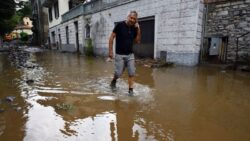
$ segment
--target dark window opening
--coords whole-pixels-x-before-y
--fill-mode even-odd
[[[55,38],[55,32],[53,32],[55,31],[51,32],[52,40],[53,45],[56,41]]]
[[[68,2],[69,10],[73,8],[82,3],[82,1],[80,0],[81,1],[71,0]]]
[[[59,16],[59,11],[58,2],[54,3],[54,12],[55,18],[58,18]]]
[[[51,22],[53,20],[52,9],[50,6],[49,11],[49,21]]]
[[[86,38],[90,38],[90,25],[88,23],[85,27],[86,33],[85,31],[85,36]]]
[[[67,25],[66,28],[66,43],[69,44],[69,30]]]
[[[68,2],[69,10],[73,8],[73,2],[71,0]]]

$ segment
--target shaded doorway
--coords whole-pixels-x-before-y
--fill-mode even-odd
[[[138,45],[134,45],[134,47],[133,49],[136,57],[145,58],[154,58],[154,43],[155,21],[154,17],[149,17],[140,19],[139,18],[139,22],[141,31],[141,43]]]
[[[201,62],[205,63],[204,62],[216,64],[226,63],[227,57],[227,53],[228,37],[210,37],[205,39],[205,43],[202,49],[201,50]]]
[[[78,26],[78,22],[76,22],[78,21],[74,22],[75,30],[76,44],[77,53],[81,52],[79,50],[79,39]]]
[[[59,44],[59,50],[63,49],[62,48],[61,33],[59,28],[58,30],[58,34]]]

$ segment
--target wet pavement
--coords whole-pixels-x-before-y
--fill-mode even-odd
[[[42,52],[36,49],[31,49],[26,51],[38,52],[24,55],[26,59],[21,66],[9,61],[10,56],[6,53],[0,53],[0,141],[99,141],[156,141],[242,141],[249,141],[250,137],[250,73],[244,72],[224,71],[217,68],[207,67],[182,67],[154,68],[144,67],[148,65],[137,65],[137,73],[135,87],[135,96],[131,97],[127,95],[127,86],[126,73],[118,82],[116,92],[110,89],[109,84],[112,78],[113,68],[113,62],[107,62],[102,58],[94,58],[65,53],[61,53],[48,51]],[[7,100],[8,96],[12,96],[13,100]]]

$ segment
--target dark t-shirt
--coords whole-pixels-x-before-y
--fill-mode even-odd
[[[116,32],[116,54],[125,55],[127,55],[133,53],[133,43],[137,33],[136,30],[137,29],[133,26],[129,26],[125,23],[127,22],[121,22],[116,25],[113,31],[115,34]]]

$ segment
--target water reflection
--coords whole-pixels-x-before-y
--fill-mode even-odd
[[[199,67],[192,68],[182,67],[155,69],[146,68],[142,66],[137,66],[138,73],[135,85],[135,97],[127,97],[127,84],[126,75],[117,82],[117,91],[112,91],[109,87],[110,80],[112,79],[113,64],[106,62],[101,58],[89,58],[72,54],[64,54],[49,52],[32,54],[26,64],[38,66],[33,69],[29,68],[13,69],[9,64],[4,61],[0,62],[0,78],[5,81],[0,83],[1,91],[3,95],[1,98],[11,93],[21,95],[23,102],[19,101],[24,111],[14,116],[19,122],[12,127],[8,124],[13,116],[13,111],[6,112],[3,118],[0,117],[0,130],[0,140],[19,140],[30,141],[57,140],[64,141],[91,140],[100,141],[104,140],[117,141],[131,141],[135,140],[146,141],[158,140],[163,141],[185,140],[189,141],[210,140],[223,140],[232,141],[236,140],[247,141],[249,138],[250,122],[249,117],[250,97],[248,93],[250,90],[250,75],[245,73],[222,71],[215,68]],[[72,109],[62,109],[55,107],[60,104],[71,105]],[[16,138],[13,137],[12,130],[21,135]],[[34,83],[27,83],[27,80],[34,80]]]
[[[117,84],[119,88],[114,92],[109,87],[110,77],[96,77],[93,79],[91,75],[97,71],[91,67],[94,64],[90,62],[83,62],[83,64],[88,66],[88,70],[83,73],[85,80],[77,79],[74,82],[71,77],[63,77],[55,71],[59,70],[59,73],[67,74],[68,72],[64,70],[58,69],[56,65],[50,66],[45,69],[41,66],[34,69],[28,69],[24,68],[20,82],[20,88],[22,91],[22,95],[26,100],[29,105],[26,116],[27,116],[27,121],[25,125],[26,133],[24,139],[25,141],[54,140],[132,140],[155,140],[154,134],[148,135],[150,132],[147,131],[141,117],[137,113],[140,107],[145,106],[154,100],[152,94],[152,90],[148,86],[137,83],[135,85],[135,97],[132,98],[127,96],[127,83],[123,78]],[[62,102],[70,104],[74,106],[74,109],[69,111],[63,111],[55,109],[55,103],[62,103]],[[36,57],[33,53],[27,63],[33,62],[33,64],[37,62]],[[82,70],[73,69],[78,72],[69,73],[74,75],[78,76]],[[30,79],[34,80],[34,84],[30,85],[25,82]],[[74,64],[71,57],[71,61],[67,60],[67,66]],[[78,57],[77,65],[82,65]],[[61,63],[61,67],[65,66]]]

